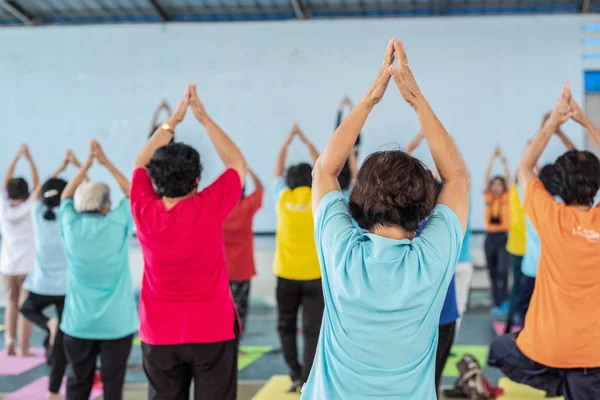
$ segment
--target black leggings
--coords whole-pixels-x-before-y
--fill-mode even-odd
[[[324,311],[324,302],[321,279],[311,280],[290,280],[282,278],[278,278],[276,293],[278,310],[278,331],[282,346],[283,355],[290,370],[290,375],[293,381],[306,381],[310,373],[315,355]],[[297,334],[298,336],[297,320],[300,307],[302,307],[302,321],[304,344],[303,361],[301,366],[298,357]]]
[[[56,308],[58,319],[61,319],[64,307],[65,296],[51,296],[41,295],[30,292],[20,310],[23,316],[44,331],[49,335],[49,330],[47,326],[49,319],[43,314],[43,310],[50,306],[54,305]],[[52,349],[50,353],[50,359],[51,369],[49,379],[49,392],[54,393],[59,393],[60,388],[67,365],[67,359],[65,353],[63,342],[63,334],[60,329],[57,332]]]
[[[494,305],[499,306],[507,300],[508,296],[508,276],[509,254],[506,249],[507,239],[507,233],[503,232],[497,232],[493,233],[488,233],[485,242],[485,250],[486,258],[490,280]]]
[[[439,326],[438,333],[439,331],[438,344],[436,354],[436,362],[435,377],[436,393],[438,393],[440,386],[443,370],[450,355],[452,346],[454,340],[456,329],[456,321],[455,321],[448,324]]]

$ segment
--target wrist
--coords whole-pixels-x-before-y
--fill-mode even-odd
[[[175,118],[171,117],[170,118],[166,120],[164,124],[170,125],[168,126],[173,130],[173,134],[175,129],[179,123]],[[162,128],[162,125],[161,126]]]
[[[425,109],[429,108],[429,105],[426,99],[421,95],[419,96],[418,96],[410,103],[414,110],[418,113],[424,110]]]

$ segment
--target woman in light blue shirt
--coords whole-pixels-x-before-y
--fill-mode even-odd
[[[35,188],[33,194],[35,202],[32,209],[32,222],[36,252],[34,266],[25,281],[24,286],[29,293],[20,310],[24,317],[46,332],[47,336],[44,343],[47,350],[47,357],[51,366],[47,399],[57,399],[62,397],[59,393],[67,363],[63,345],[63,338],[59,326],[63,311],[66,291],[67,261],[61,242],[58,215],[58,209],[62,193],[68,182],[57,177],[67,168],[70,162],[77,167],[81,166],[71,151],[69,150],[59,169],[42,185]],[[47,307],[55,306],[57,318],[48,318],[43,312]]]
[[[431,400],[436,398],[434,383],[435,358],[441,309],[458,259],[468,218],[469,200],[469,178],[465,164],[454,143],[423,96],[410,70],[402,42],[392,38],[386,51],[383,65],[370,89],[336,131],[317,162],[313,172],[313,206],[315,222],[315,240],[321,266],[325,308],[318,347],[312,370],[302,394],[302,400],[360,400],[364,399]],[[348,203],[341,192],[337,177],[373,107],[381,100],[392,76],[405,100],[413,107],[419,119],[433,158],[445,186],[435,206],[433,176],[421,162],[401,150],[372,153],[362,164]],[[419,238],[414,239],[419,222],[429,215],[427,223]],[[363,233],[353,227],[352,218],[367,232]],[[392,65],[395,56],[398,60],[399,71]]]

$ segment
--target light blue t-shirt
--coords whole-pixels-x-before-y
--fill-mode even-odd
[[[412,241],[390,239],[355,229],[348,211],[348,203],[341,192],[330,192],[321,199],[315,214],[315,240],[321,266],[325,307],[319,342],[310,376],[303,390],[301,400],[370,400],[374,399],[407,400],[432,400],[436,398],[434,380],[435,358],[441,309],[456,266],[463,237],[461,225],[455,213],[447,206],[437,204],[420,236]]]
[[[460,263],[472,263],[471,246],[471,235],[472,231],[471,226],[471,207],[469,207],[468,221],[465,233],[462,244],[461,250],[458,261]]]
[[[60,229],[64,247],[68,262],[68,277],[66,301],[60,330],[70,336],[83,339],[107,340],[122,338],[132,334],[138,330],[139,324],[128,258],[128,245],[132,234],[133,222],[128,198],[124,198],[119,205],[105,216],[98,214],[77,213],[74,208],[73,201],[69,199],[62,202],[60,209]]]
[[[47,220],[43,217],[47,209],[42,202],[38,201],[34,203],[32,211],[32,221],[36,251],[35,258],[35,262],[32,270],[28,275],[24,284],[25,289],[35,294],[53,296],[64,296],[66,292],[67,270],[67,260],[63,248],[60,234],[59,215],[58,207],[53,210],[56,216],[55,220]]]
[[[526,214],[526,250],[521,265],[521,273],[531,278],[536,278],[541,248],[541,247],[538,235],[528,216]],[[524,198],[521,186],[518,185],[519,196],[522,203]],[[555,200],[561,203],[564,201],[558,196],[553,196]]]

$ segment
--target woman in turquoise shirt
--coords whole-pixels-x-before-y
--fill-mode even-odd
[[[392,38],[386,51],[383,65],[369,90],[336,131],[314,167],[313,176],[313,206],[315,221],[315,240],[321,266],[325,308],[318,347],[311,374],[303,390],[301,399],[318,400],[350,400],[383,398],[396,400],[435,399],[434,376],[436,351],[441,309],[456,266],[468,218],[469,200],[469,179],[465,164],[454,143],[423,96],[410,70],[402,42]],[[421,162],[399,150],[372,153],[363,163],[348,202],[341,192],[337,178],[370,112],[383,96],[392,75],[403,97],[414,109],[419,119],[436,166],[445,184],[435,206],[433,177]],[[419,222],[429,215],[427,224],[419,238],[414,239]],[[367,232],[363,233],[353,227],[352,218]],[[398,60],[399,71],[392,65],[395,56]]]
[[[60,327],[64,334],[64,346],[68,361],[71,366],[67,382],[67,400],[88,399],[94,382],[94,375],[98,355],[101,360],[101,372],[105,399],[121,400],[126,368],[134,333],[138,331],[139,324],[128,260],[129,243],[133,230],[133,221],[129,204],[130,182],[107,158],[99,144],[92,139],[90,154],[84,166],[63,191],[59,217],[61,237],[68,263],[67,274],[67,291],[62,321]],[[115,208],[111,210],[109,186],[96,182],[82,183],[94,160],[109,170],[126,196]]]

